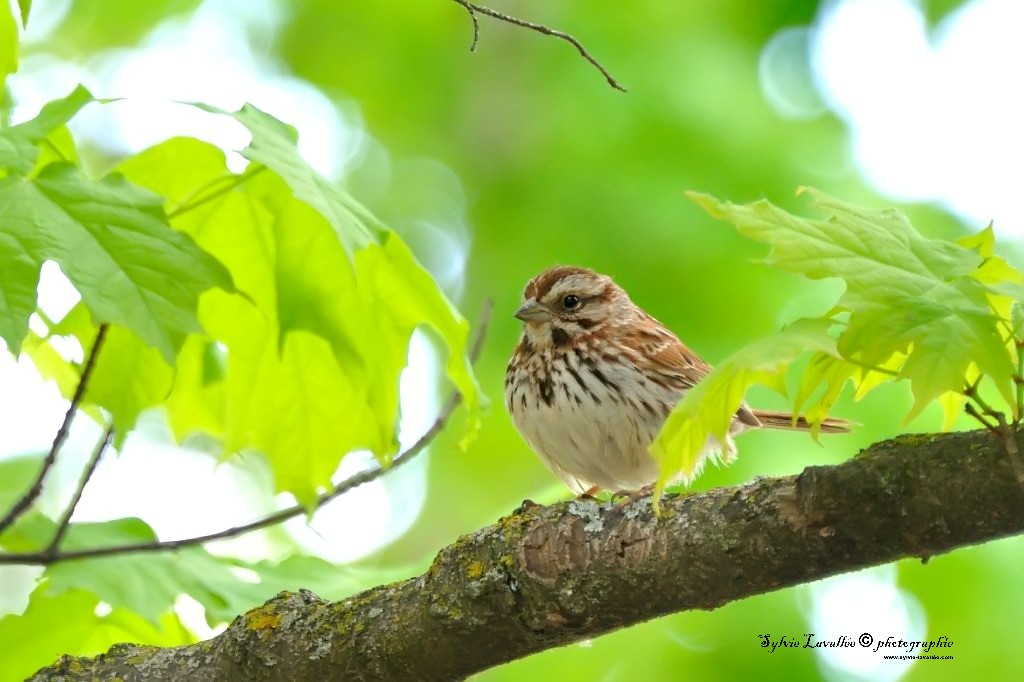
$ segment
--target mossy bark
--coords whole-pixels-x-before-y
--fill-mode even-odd
[[[985,431],[931,436],[909,436],[879,443],[845,464],[809,468],[795,476],[759,480],[742,486],[665,499],[662,518],[653,517],[649,498],[623,505],[576,500],[545,507],[528,505],[443,549],[423,576],[374,589],[332,604],[308,592],[284,593],[235,620],[224,633],[198,645],[166,649],[121,644],[93,659],[66,657],[35,675],[34,680],[259,680],[458,679],[491,666],[673,612],[713,608],[744,597],[906,557],[927,557],[960,547],[1024,532],[1024,464],[1007,453],[1006,444]]]

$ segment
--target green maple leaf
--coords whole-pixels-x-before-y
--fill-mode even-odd
[[[466,354],[469,327],[397,235],[381,227],[356,201],[316,174],[296,154],[292,130],[257,110],[245,110],[244,118],[253,128],[253,146],[245,153],[260,157],[241,178],[227,172],[221,152],[196,140],[172,139],[126,162],[121,169],[135,181],[168,197],[174,223],[225,264],[245,297],[211,292],[200,301],[199,317],[210,338],[226,350],[226,369],[219,377],[204,378],[210,343],[188,341],[179,357],[175,381],[166,404],[174,433],[180,438],[199,430],[222,439],[226,453],[255,448],[269,458],[277,485],[308,502],[325,485],[346,452],[368,448],[385,463],[397,449],[398,378],[406,363],[410,335],[418,326],[432,327],[448,349],[447,372],[475,415],[481,400]]]
[[[248,103],[235,113],[202,104],[195,105],[205,111],[231,116],[247,128],[252,135],[251,143],[241,152],[245,158],[264,165],[271,169],[289,184],[296,197],[320,213],[331,225],[349,254],[380,240],[389,232],[366,208],[339,187],[316,172],[300,155],[296,146],[297,134],[294,129]]]
[[[66,161],[49,162],[37,169],[42,141],[59,130],[82,106],[94,100],[81,86],[65,98],[46,104],[34,119],[0,132],[0,166],[9,174],[0,180],[0,295],[0,336],[16,354],[27,334],[29,317],[36,308],[36,291],[42,262],[54,260],[79,292],[95,323],[113,323],[131,330],[172,364],[185,335],[200,329],[196,314],[199,294],[211,288],[233,289],[230,275],[218,261],[198,247],[191,237],[171,228],[163,211],[163,198],[133,184],[115,173],[97,181],[86,178],[76,166]]]
[[[82,86],[78,86],[66,97],[46,103],[37,116],[30,120],[8,128],[0,129],[0,170],[17,175],[25,175],[30,174],[41,154],[40,142],[61,128],[83,107],[94,100],[90,92]]]
[[[928,403],[949,391],[962,391],[970,365],[975,364],[993,381],[1009,404],[1014,405],[1012,381],[1014,359],[1007,340],[1010,293],[1020,292],[1018,273],[982,250],[992,244],[982,235],[966,245],[924,237],[895,209],[876,211],[850,205],[808,188],[814,207],[825,215],[825,219],[809,219],[793,215],[763,200],[743,206],[719,201],[705,195],[691,195],[711,213],[734,223],[742,234],[773,245],[766,263],[814,279],[837,277],[846,282],[846,291],[836,303],[836,311],[849,313],[846,329],[839,335],[838,348],[843,357],[870,367],[885,364],[898,353],[905,357],[896,374],[909,381],[916,402],[907,420],[914,418]]]
[[[754,384],[777,385],[795,358],[810,353],[794,403],[796,411],[806,405],[806,417],[812,426],[822,421],[848,381],[857,385],[857,399],[887,380],[909,380],[915,403],[905,419],[913,419],[928,403],[940,401],[949,426],[962,406],[964,389],[982,375],[996,386],[1016,418],[1018,407],[1014,394],[1015,350],[1013,337],[1024,318],[1018,301],[1024,300],[1024,276],[994,254],[994,237],[990,227],[957,243],[924,237],[898,210],[875,211],[847,204],[808,188],[814,207],[824,214],[823,220],[798,217],[764,200],[740,206],[698,193],[689,196],[714,216],[734,223],[742,234],[771,245],[767,264],[814,279],[840,278],[847,286],[831,311],[820,319],[803,321],[735,353],[690,391],[672,412],[650,449],[661,465],[658,491],[677,476],[691,481],[705,461],[708,443],[722,442],[748,388]]]
[[[18,69],[18,26],[9,6],[0,8],[0,116],[3,116],[5,121],[10,109],[6,84],[6,77]]]
[[[16,354],[27,332],[29,315],[35,310],[36,288],[43,261],[54,260],[82,296],[96,323],[113,323],[126,327],[157,349],[171,365],[185,334],[201,330],[195,313],[200,293],[213,287],[232,289],[231,276],[217,260],[197,246],[192,238],[171,228],[163,214],[163,199],[113,174],[99,181],[88,180],[70,163],[51,163],[33,180],[12,176],[0,180],[0,260],[6,265],[0,277],[0,335]]]

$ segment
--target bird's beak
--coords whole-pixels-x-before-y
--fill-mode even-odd
[[[549,320],[552,317],[549,311],[547,310],[534,300],[529,300],[520,307],[513,316],[525,322]]]

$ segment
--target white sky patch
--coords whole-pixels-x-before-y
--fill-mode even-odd
[[[814,649],[823,676],[832,682],[886,682],[899,679],[913,664],[914,660],[885,660],[885,654],[922,653],[895,649],[881,649],[874,651],[874,641],[883,640],[890,636],[908,641],[922,641],[927,631],[925,614],[917,598],[896,586],[896,569],[893,564],[850,574],[833,577],[813,583],[806,588],[811,596],[811,606],[807,615],[809,628],[816,641],[836,640],[845,635],[848,640],[858,642],[857,646]],[[874,640],[869,647],[860,646],[859,639],[866,634]]]
[[[811,59],[823,97],[851,129],[855,158],[870,185],[899,200],[935,202],[953,212],[970,225],[979,229],[991,220],[1002,233],[1024,236],[1024,206],[1016,198],[1024,176],[1019,160],[1024,157],[1024,101],[1019,92],[1019,67],[1024,61],[1024,43],[1018,34],[1024,22],[1024,3],[1013,0],[974,0],[946,17],[931,34],[918,4],[907,0],[838,0],[824,4],[813,33]]]
[[[61,320],[81,299],[80,295],[55,262],[49,261],[43,263],[40,273],[39,291],[37,302],[39,308],[50,320]]]
[[[207,0],[190,16],[162,24],[136,48],[102,52],[79,67],[43,54],[33,56],[30,49],[18,74],[9,79],[17,104],[15,121],[30,117],[47,101],[65,95],[81,81],[99,98],[126,98],[121,102],[85,108],[70,124],[77,137],[87,139],[116,153],[131,154],[175,135],[188,135],[210,142],[230,153],[232,170],[239,170],[245,162],[229,152],[242,149],[249,141],[248,133],[237,123],[175,102],[201,102],[232,111],[248,102],[299,129],[299,151],[312,166],[327,177],[338,178],[357,157],[366,137],[361,123],[351,111],[345,118],[332,101],[311,84],[289,75],[277,61],[255,52],[249,36],[253,33],[270,33],[284,14],[279,0]],[[36,26],[35,15],[47,12],[47,0],[36,2],[23,44],[44,43],[54,23]]]
[[[207,621],[205,607],[189,595],[180,594],[175,601],[174,610],[185,627],[193,633],[200,639],[210,639],[227,629],[228,623],[220,623],[211,628]]]

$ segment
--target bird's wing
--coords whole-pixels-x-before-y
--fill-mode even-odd
[[[652,376],[653,380],[663,382],[681,391],[689,390],[710,373],[712,367],[697,354],[676,337],[673,333],[652,317],[648,317],[629,334],[633,337],[630,345],[640,351],[635,361]],[[740,423],[753,427],[761,427],[761,422],[744,402],[737,412],[736,417]]]

